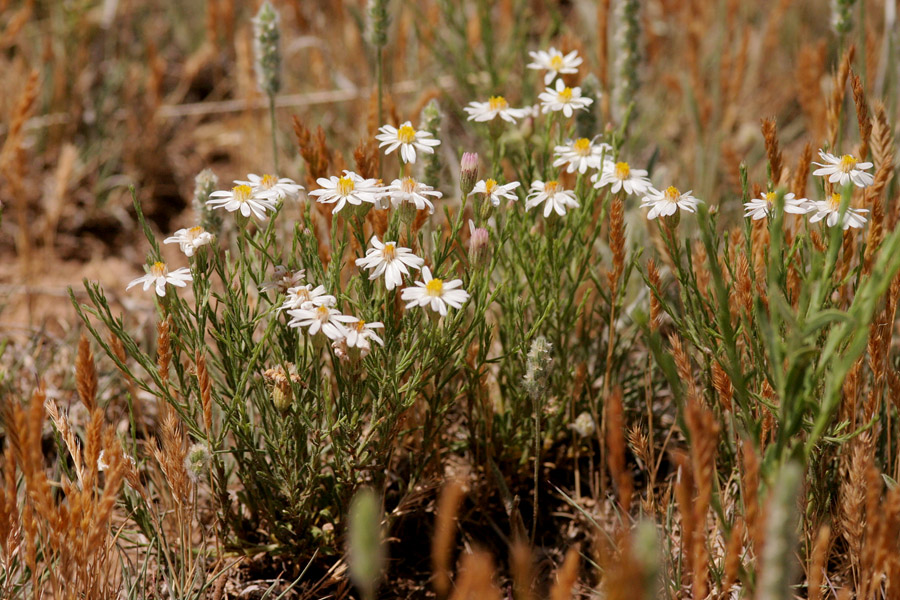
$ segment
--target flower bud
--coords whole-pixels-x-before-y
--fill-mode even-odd
[[[459,180],[460,189],[464,198],[470,194],[476,183],[478,175],[478,153],[465,152],[462,157],[460,167],[460,182]]]
[[[469,222],[470,233],[469,246],[469,260],[471,264],[480,265],[486,263],[490,256],[490,238],[488,230],[480,227],[476,228],[471,220]]]

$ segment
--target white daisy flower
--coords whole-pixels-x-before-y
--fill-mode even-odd
[[[559,216],[565,216],[567,208],[577,208],[580,206],[573,191],[564,189],[561,183],[555,180],[544,182],[537,180],[531,184],[530,192],[526,198],[526,211],[543,203],[545,204],[543,213],[545,218],[549,217],[551,213],[555,211]]]
[[[608,144],[601,142],[595,144],[593,140],[585,138],[570,140],[564,145],[556,146],[554,152],[557,158],[553,163],[553,167],[567,166],[566,170],[569,174],[577,171],[583,174],[590,168],[600,169],[603,165],[603,161],[612,154],[612,147]]]
[[[570,88],[565,85],[562,79],[557,79],[555,89],[547,86],[547,89],[538,96],[542,106],[542,113],[546,114],[550,112],[555,112],[562,111],[566,118],[573,116],[575,110],[585,109],[593,103],[593,99],[588,97],[581,97],[581,87]]]
[[[308,192],[310,196],[315,196],[317,201],[324,204],[336,203],[332,214],[338,213],[347,203],[359,207],[363,202],[375,204],[379,196],[381,189],[378,185],[378,181],[374,179],[367,179],[353,172],[345,170],[342,177],[332,176],[328,179],[324,178],[317,179],[317,184],[322,188]]]
[[[462,281],[458,279],[446,282],[441,279],[433,278],[429,268],[425,265],[422,269],[423,281],[415,281],[415,287],[409,287],[402,290],[401,299],[407,302],[406,309],[418,306],[424,307],[430,305],[431,309],[437,312],[442,316],[447,316],[448,306],[459,310],[469,298],[469,294],[461,289]]]
[[[852,155],[848,154],[838,157],[820,150],[819,155],[824,162],[820,163],[813,162],[813,164],[822,167],[812,173],[816,176],[828,176],[828,180],[832,183],[840,182],[841,187],[851,181],[858,187],[866,187],[874,183],[874,177],[865,171],[873,167],[873,162],[860,162]]]
[[[206,204],[215,208],[224,208],[229,212],[239,211],[245,217],[252,215],[261,220],[266,220],[266,210],[275,210],[275,200],[267,196],[255,195],[251,186],[246,184],[237,184],[230,190],[212,192]]]
[[[764,193],[758,198],[752,200],[744,204],[745,210],[745,217],[750,217],[754,220],[760,220],[771,215],[774,208],[774,203],[777,196],[776,192]],[[794,193],[788,193],[784,195],[784,213],[803,215],[810,211],[812,207],[807,199],[796,199]]]
[[[388,197],[394,208],[398,208],[405,204],[413,204],[417,210],[422,210],[428,208],[429,214],[433,214],[434,208],[429,196],[438,199],[442,197],[442,193],[423,183],[417,181],[411,177],[404,177],[406,178],[393,180],[390,185],[385,187],[382,196],[382,200]]]
[[[179,229],[171,236],[165,239],[163,243],[167,244],[178,243],[181,250],[187,257],[192,257],[196,249],[211,243],[214,239],[212,233],[206,232],[202,226],[195,226],[197,227]]]
[[[325,336],[332,340],[337,340],[345,336],[343,324],[357,321],[356,317],[341,314],[338,310],[324,304],[304,308],[289,310],[288,313],[292,318],[287,325],[295,328],[306,327],[309,335],[314,336],[321,331]]]
[[[828,227],[833,227],[838,224],[842,196],[838,193],[834,193],[829,200],[817,201],[813,202],[811,210],[817,212],[810,219],[811,224],[826,218],[826,223]],[[870,211],[867,209],[856,209],[848,206],[841,223],[844,230],[851,228],[861,228],[865,225],[867,218],[864,214]]]
[[[608,161],[599,173],[592,176],[591,181],[594,182],[594,187],[599,189],[611,184],[610,191],[615,194],[624,189],[627,195],[638,195],[647,193],[652,187],[652,183],[647,177],[648,171],[641,169],[634,169],[626,162],[616,162]]]
[[[285,265],[277,265],[274,269],[273,278],[262,283],[259,287],[259,291],[264,292],[270,290],[276,290],[282,293],[286,293],[291,287],[299,286],[305,277],[305,269],[300,269],[296,272],[289,270]]]
[[[538,70],[546,70],[544,78],[544,84],[548,85],[552,82],[554,78],[561,74],[569,74],[578,72],[577,67],[582,63],[582,59],[577,56],[577,51],[573,51],[565,55],[554,47],[550,47],[549,51],[530,51],[529,54],[532,58],[534,62],[528,64],[527,68]]]
[[[313,288],[312,284],[293,286],[287,290],[285,299],[279,310],[293,310],[318,306],[333,306],[337,303],[335,296],[327,294],[325,288],[321,285],[317,286]]]
[[[512,191],[518,188],[521,184],[516,181],[501,185],[493,179],[478,181],[471,192],[473,194],[483,194],[484,200],[489,200],[494,207],[499,207],[501,199],[516,201],[519,197]]]
[[[143,290],[146,291],[155,286],[156,294],[160,297],[166,296],[166,284],[168,283],[177,287],[186,287],[187,283],[192,281],[192,276],[188,268],[183,267],[169,273],[167,264],[158,261],[152,264],[149,268],[149,272],[143,276],[135,279],[129,283],[125,290],[127,290],[139,284],[143,283]]]
[[[515,123],[516,119],[521,118],[527,115],[529,109],[521,109],[511,108],[506,99],[502,96],[491,96],[487,102],[470,102],[463,110],[469,114],[468,121],[483,122],[490,121],[498,117],[510,123]]]
[[[435,152],[433,147],[441,144],[440,140],[434,139],[429,131],[418,131],[413,128],[409,120],[397,128],[386,124],[378,130],[382,133],[374,137],[381,142],[379,148],[387,146],[384,154],[389,154],[399,147],[401,157],[404,163],[416,163],[416,150],[430,154]]]
[[[375,333],[375,329],[383,328],[383,324],[379,322],[368,323],[362,320],[358,320],[345,326],[342,330],[343,336],[331,344],[336,355],[343,361],[351,361],[354,357],[353,349],[356,348],[356,357],[360,359],[364,358],[371,352],[371,340],[383,346],[383,340]]]
[[[264,196],[279,200],[283,200],[287,198],[296,199],[303,187],[292,180],[288,178],[279,178],[277,175],[265,174],[261,176],[254,174],[247,174],[248,181],[235,181],[239,184],[250,185],[255,195]]]
[[[346,343],[349,348],[369,348],[369,340],[374,341],[383,347],[384,341],[376,334],[375,329],[383,329],[384,325],[380,322],[367,322],[361,319],[356,319],[355,322],[351,322],[344,326]]]
[[[386,290],[391,290],[402,284],[402,275],[410,275],[407,266],[418,270],[424,263],[424,259],[414,255],[410,249],[397,246],[396,242],[390,241],[382,243],[377,236],[373,236],[370,241],[372,248],[368,249],[365,257],[359,258],[355,262],[357,266],[371,271],[368,279],[373,280],[384,274]]]
[[[641,208],[651,208],[646,217],[651,220],[659,216],[667,217],[672,215],[679,209],[691,212],[695,212],[697,206],[700,201],[691,195],[691,190],[682,194],[675,186],[670,186],[663,191],[659,191],[651,187],[648,192],[648,195],[643,198]]]

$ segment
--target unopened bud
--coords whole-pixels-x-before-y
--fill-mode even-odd
[[[465,152],[462,157],[460,167],[460,189],[464,198],[470,194],[476,183],[478,175],[478,153]]]
[[[487,229],[480,227],[476,228],[471,220],[469,222],[470,233],[469,246],[469,260],[471,264],[483,264],[490,258],[490,237]]]

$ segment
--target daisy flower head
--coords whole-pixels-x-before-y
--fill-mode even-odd
[[[408,248],[400,247],[394,241],[381,242],[377,236],[373,236],[370,241],[372,247],[366,251],[366,256],[358,259],[355,262],[358,267],[371,271],[368,279],[373,280],[384,275],[386,289],[391,290],[402,284],[402,276],[410,274],[407,267],[418,269],[424,264],[424,259],[417,256]]]
[[[491,121],[498,117],[510,123],[515,123],[517,119],[521,118],[527,115],[529,109],[519,109],[510,107],[507,100],[502,96],[491,96],[487,102],[480,102],[474,101],[469,103],[463,110],[469,115],[468,121],[482,122]]]
[[[700,201],[691,195],[691,191],[683,193],[673,186],[669,186],[666,190],[661,191],[651,187],[648,191],[648,195],[643,198],[640,208],[650,208],[647,218],[651,220],[659,216],[666,217],[674,215],[678,209],[684,210],[690,212],[695,212],[697,206]]]
[[[321,285],[314,287],[310,284],[291,287],[287,290],[285,299],[279,310],[292,310],[322,306],[326,306],[333,307],[336,303],[336,297],[326,293],[325,288]]]
[[[383,328],[382,322],[366,322],[362,320],[358,320],[343,327],[343,336],[332,343],[332,347],[336,355],[343,361],[348,362],[364,358],[371,352],[371,340],[382,346],[384,341],[376,334],[375,329]]]
[[[384,188],[383,196],[389,199],[394,208],[400,208],[404,206],[414,205],[416,210],[421,210],[428,208],[429,214],[433,214],[434,207],[429,197],[436,199],[442,198],[442,193],[425,184],[418,181],[411,177],[405,177],[402,179],[396,179],[388,186]]]
[[[609,160],[599,173],[591,177],[595,188],[602,188],[610,184],[610,191],[615,194],[623,190],[629,195],[638,195],[647,193],[653,186],[647,176],[648,172],[642,169],[634,169],[626,162],[613,162]]]
[[[513,190],[517,189],[520,185],[519,181],[515,181],[501,185],[493,179],[490,179],[478,181],[475,185],[472,191],[473,194],[483,194],[484,200],[488,200],[495,207],[499,207],[501,199],[515,201],[519,198]]]
[[[160,297],[166,297],[166,285],[167,283],[177,287],[186,287],[187,283],[193,280],[189,268],[182,267],[170,273],[165,263],[158,261],[149,266],[148,273],[131,281],[126,288],[126,291],[139,284],[143,284],[143,290],[146,291],[155,286],[156,294]]]
[[[286,178],[279,178],[277,175],[265,174],[261,176],[254,174],[248,174],[246,181],[237,181],[236,183],[251,186],[254,194],[269,197],[279,201],[289,198],[296,199],[303,187],[295,183],[292,179]]]
[[[415,281],[415,287],[409,287],[402,290],[401,299],[407,302],[406,309],[416,306],[424,307],[430,306],[433,311],[437,312],[442,316],[446,316],[448,312],[448,306],[459,310],[469,298],[469,294],[461,288],[463,282],[459,279],[449,281],[433,278],[429,268],[425,265],[422,269],[423,281]]]
[[[576,199],[574,191],[569,190],[565,190],[560,182],[555,180],[544,182],[537,180],[531,184],[530,192],[526,198],[525,211],[544,203],[544,209],[543,214],[545,218],[549,217],[551,213],[555,211],[559,216],[565,216],[567,208],[577,208],[580,206]]]
[[[566,166],[566,172],[571,173],[577,171],[582,174],[589,168],[600,169],[603,165],[604,159],[612,155],[612,147],[604,142],[596,143],[592,140],[587,138],[580,138],[575,140],[570,140],[564,145],[555,146],[554,152],[556,159],[553,163],[554,167]]]
[[[745,217],[750,217],[754,220],[759,220],[771,216],[777,196],[777,192],[768,192],[763,194],[758,198],[754,199],[744,204],[745,210]],[[792,214],[806,214],[811,208],[808,199],[797,199],[794,193],[786,193],[784,196],[784,212]]]
[[[364,203],[375,204],[381,191],[376,179],[367,179],[353,172],[345,170],[343,177],[317,178],[317,183],[321,188],[309,192],[309,196],[314,196],[318,202],[325,204],[335,204],[333,214],[337,213],[347,204],[358,207]]]
[[[859,187],[866,187],[874,183],[874,177],[865,171],[873,167],[873,162],[860,162],[852,155],[848,154],[838,157],[819,149],[819,155],[824,163],[813,163],[821,168],[814,171],[813,175],[827,177],[829,182],[838,183],[842,186],[850,182]]]
[[[300,328],[305,327],[309,336],[316,336],[320,331],[331,340],[337,340],[344,337],[344,324],[356,321],[356,317],[341,314],[338,310],[324,304],[318,305],[309,305],[305,308],[289,310],[288,314],[293,318],[288,322],[288,327]]]
[[[351,322],[344,326],[346,343],[349,348],[364,348],[368,349],[370,340],[382,346],[385,345],[383,341],[377,334],[375,330],[385,328],[382,322],[367,322],[361,319],[357,319],[353,322]]]
[[[223,208],[229,212],[239,211],[244,218],[252,215],[258,219],[263,220],[267,218],[266,211],[272,211],[276,210],[275,200],[267,195],[256,195],[251,186],[243,183],[238,183],[230,190],[215,191],[210,194],[206,204],[214,208]]]
[[[812,203],[812,207],[810,212],[816,212],[810,219],[810,223],[814,223],[824,219],[828,227],[834,227],[840,220],[843,230],[851,228],[861,228],[865,225],[867,218],[865,214],[869,212],[868,209],[856,209],[848,206],[844,214],[842,219],[840,219],[840,209],[842,201],[842,195],[834,192],[828,200],[817,201]]]
[[[567,54],[563,55],[562,52],[553,47],[546,51],[530,51],[529,54],[532,58],[533,62],[527,65],[528,68],[538,70],[546,70],[544,78],[544,84],[549,86],[553,79],[562,74],[578,73],[577,67],[582,63],[582,59],[578,55],[577,51],[572,51]]]
[[[543,114],[560,111],[568,118],[573,116],[575,110],[585,109],[593,103],[593,99],[588,97],[582,97],[580,87],[569,88],[565,85],[562,79],[558,79],[554,88],[548,87],[539,96],[542,108],[541,110]]]
[[[192,257],[197,249],[213,242],[213,235],[200,226],[196,226],[191,228],[185,228],[177,230],[173,235],[164,240],[163,244],[171,244],[175,243],[179,244],[181,251],[188,257]]]
[[[418,131],[412,127],[411,122],[407,121],[398,128],[389,125],[385,125],[379,128],[380,134],[375,136],[380,143],[379,147],[387,147],[384,154],[389,154],[399,148],[401,157],[404,163],[416,163],[416,150],[429,154],[434,153],[434,146],[441,144],[440,140],[434,139],[430,132],[421,130]]]

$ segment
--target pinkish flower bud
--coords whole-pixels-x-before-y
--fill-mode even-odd
[[[470,235],[469,244],[469,259],[471,264],[483,264],[490,258],[490,237],[487,229],[480,227],[476,228],[471,220],[469,222]]]
[[[476,183],[478,175],[478,154],[466,152],[461,158],[460,179],[460,188],[464,197],[469,195]]]

